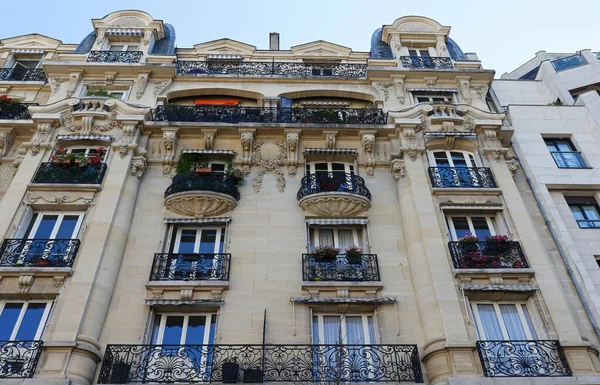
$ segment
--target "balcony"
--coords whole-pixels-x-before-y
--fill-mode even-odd
[[[34,105],[39,105],[36,103],[22,103],[0,99],[0,120],[5,119],[9,120],[26,119],[31,119],[28,107]]]
[[[33,184],[72,184],[101,185],[107,166],[105,163],[88,164],[83,167],[69,165],[57,164],[50,161],[45,163],[41,163],[32,181]]]
[[[307,78],[312,77],[330,77],[353,78],[366,78],[367,64],[361,64],[339,63],[334,64],[330,63],[277,62],[254,62],[232,61],[177,61],[177,76],[220,76],[224,75],[247,76],[277,76]]]
[[[233,177],[220,174],[209,173],[205,174],[190,172],[189,173],[179,174],[174,177],[172,183],[165,192],[165,206],[170,210],[176,213],[187,216],[214,216],[222,214],[235,208],[240,198],[239,192],[236,186],[236,182]]]
[[[454,69],[451,58],[446,57],[431,57],[409,56],[400,56],[401,62],[403,67],[407,68],[416,69]]]
[[[529,268],[527,261],[521,248],[519,242],[509,241],[502,244],[492,244],[488,242],[478,242],[466,244],[460,241],[450,241],[448,245],[455,269],[484,269]]]
[[[34,374],[38,362],[41,354],[43,341],[0,341],[0,378],[31,378]]]
[[[331,260],[320,260],[315,254],[302,254],[303,277],[303,281],[354,281],[365,282],[380,281],[377,258],[377,254],[364,254],[354,257],[355,256],[339,255]]]
[[[107,63],[124,63],[126,64],[139,63],[141,59],[142,55],[142,51],[91,51],[88,56],[86,62]]]
[[[340,172],[329,173],[323,171],[322,173],[310,174],[304,177],[301,182],[301,187],[297,194],[298,201],[301,208],[308,211],[317,216],[332,217],[344,217],[357,215],[362,213],[370,208],[371,193],[365,186],[365,180],[357,175]]]
[[[80,240],[76,239],[5,239],[0,248],[0,267],[72,267],[80,245]]]
[[[423,379],[416,345],[108,345],[104,357],[98,380],[99,384],[146,383],[255,383],[272,382],[313,383],[390,382],[398,383],[402,381],[422,383]]]
[[[229,281],[230,254],[189,254],[167,253],[157,253],[155,255],[150,277],[150,281],[202,281],[206,280]]]
[[[476,345],[484,370],[485,377],[541,377],[564,376],[572,376],[562,348],[558,341],[546,340],[531,340],[527,341],[477,341]]]
[[[165,105],[157,107],[154,117],[154,121],[187,122],[228,123],[232,124],[245,123],[306,124],[353,124],[382,125],[387,123],[387,118],[382,109],[372,108],[279,108],[257,107],[239,107],[221,106],[217,107],[199,106]]]
[[[433,188],[498,188],[491,171],[489,168],[478,167],[474,168],[464,167],[429,167],[428,171]]]
[[[39,68],[34,69],[14,68],[2,68],[0,71],[0,81],[30,81],[45,82],[47,79],[46,75],[43,69]]]

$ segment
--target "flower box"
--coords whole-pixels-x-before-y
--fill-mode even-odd
[[[196,167],[195,170],[196,173],[203,174],[207,174],[212,173],[212,167]]]

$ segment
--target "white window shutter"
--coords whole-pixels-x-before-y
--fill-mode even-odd
[[[27,206],[18,225],[16,229],[15,233],[13,237],[16,239],[21,239],[25,238],[27,230],[30,224],[33,219],[34,212],[31,206]]]
[[[382,336],[382,331],[380,327],[379,316],[377,308],[375,308],[374,311],[374,328],[376,331],[376,338],[378,343],[380,344],[382,343],[382,339],[381,334]]]

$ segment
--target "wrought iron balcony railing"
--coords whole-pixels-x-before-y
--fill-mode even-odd
[[[276,123],[305,124],[309,123],[320,124],[362,124],[377,125],[386,124],[387,118],[382,109],[372,108],[280,108],[258,107],[241,107],[221,106],[215,107],[203,106],[163,105],[157,107],[154,117],[155,121],[194,122],[241,123]]]
[[[226,194],[232,197],[236,200],[240,201],[240,194],[233,177],[220,174],[201,174],[193,172],[183,174],[179,174],[174,177],[172,183],[165,192],[165,198],[172,194],[191,191],[207,191]]]
[[[421,367],[416,345],[107,345],[98,381],[101,384],[143,383],[210,383],[219,382],[223,383],[302,382],[396,382],[407,381],[419,383],[423,382]]]
[[[360,195],[370,200],[371,198],[371,192],[366,188],[364,179],[362,177],[352,174],[340,172],[318,172],[320,173],[310,174],[302,178],[301,187],[297,194],[297,199],[299,200],[309,195],[328,192],[340,192],[356,194]]]
[[[588,168],[581,154],[581,152],[577,151],[573,151],[569,152],[565,151],[557,152],[559,151],[551,151],[554,160],[558,168],[572,168],[577,169],[584,168]]]
[[[141,59],[142,55],[142,51],[91,51],[88,55],[87,62],[94,62],[117,63],[139,63]]]
[[[31,69],[19,68],[4,68],[0,69],[0,81],[41,81],[45,82],[47,79],[46,74],[42,68]]]
[[[77,165],[63,165],[51,162],[41,163],[31,183],[72,184],[101,184],[107,167],[105,163],[88,164],[84,167],[80,167]]]
[[[31,378],[34,374],[38,362],[41,354],[43,341],[0,341],[0,378]]]
[[[496,188],[497,186],[494,178],[490,169],[482,167],[428,167],[429,174],[433,187],[438,188],[448,188],[452,187],[469,188]]]
[[[80,245],[80,240],[76,239],[5,239],[0,248],[0,267],[26,267],[30,266],[39,267],[72,267],[75,258]]]
[[[430,69],[453,69],[452,59],[445,57],[429,57],[407,56],[400,57],[403,67],[407,68]]]
[[[270,76],[274,75],[292,77],[329,77],[360,78],[366,76],[367,68],[367,64],[335,63],[315,63],[293,62],[270,62],[218,61],[177,61],[177,76],[208,76],[223,75],[254,76]]]
[[[150,281],[161,281],[184,280],[189,281],[208,280],[229,281],[230,254],[191,254],[169,253],[156,253],[155,255],[150,277]]]
[[[0,119],[14,120],[21,119],[30,119],[31,117],[29,112],[28,107],[34,105],[39,105],[36,103],[30,103],[8,102],[4,101],[0,99]]]
[[[523,252],[519,242],[509,241],[505,243],[501,243],[491,244],[486,242],[468,243],[466,244],[459,241],[450,241],[448,244],[454,265],[455,269],[472,269],[495,268],[528,268],[529,266]]]
[[[355,256],[343,254],[329,260],[320,259],[316,254],[302,254],[303,272],[303,281],[379,281],[380,279],[377,258],[377,254],[364,254]]]
[[[568,376],[572,375],[562,348],[559,342],[551,340],[524,340],[520,341],[477,341],[476,346],[483,366],[485,377],[535,377]]]

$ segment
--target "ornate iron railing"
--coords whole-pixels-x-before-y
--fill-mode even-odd
[[[337,63],[315,63],[293,62],[255,62],[233,61],[177,61],[177,76],[212,76],[216,75],[267,76],[275,75],[293,77],[331,77],[360,78],[366,76],[367,68],[367,64]]]
[[[386,124],[387,118],[382,109],[372,108],[274,108],[264,107],[198,106],[164,105],[156,107],[154,121],[197,122],[240,123],[281,123],[304,124],[308,123],[321,124],[366,124],[373,125]]]
[[[95,62],[118,63],[139,63],[142,56],[142,51],[91,51],[88,55],[87,62]]]
[[[0,266],[5,267],[23,267],[27,266],[44,267],[72,267],[76,255],[80,245],[80,240],[76,239],[5,239],[0,248]]]
[[[484,370],[485,377],[495,377],[499,376],[510,377],[538,377],[561,376],[572,376],[572,375],[562,348],[558,341],[548,340],[527,340],[523,341],[477,341],[476,345]]]
[[[560,152],[556,151],[550,151],[556,164],[560,168],[573,168],[577,169],[582,168],[588,168],[581,154],[581,152],[577,151],[569,151],[571,152],[563,151]]]
[[[28,107],[34,105],[39,105],[36,103],[29,103],[7,102],[0,99],[0,119],[30,119],[31,117],[29,112]]]
[[[309,195],[327,192],[343,192],[361,195],[370,200],[371,198],[371,193],[365,185],[365,181],[362,177],[352,174],[340,172],[318,172],[320,173],[310,174],[302,178],[301,187],[297,194],[297,199],[299,200]]]
[[[107,345],[98,381],[101,384],[184,382],[189,383],[213,382],[232,383],[238,382],[251,383],[274,382],[396,382],[407,381],[422,383],[423,379],[416,345],[200,345]]]
[[[455,268],[460,269],[500,268],[528,268],[529,266],[519,242],[509,241],[505,243],[489,243],[485,242],[471,243],[462,243],[459,241],[450,241],[448,244],[449,248]]]
[[[210,191],[229,195],[235,199],[240,201],[240,195],[234,179],[233,177],[220,174],[201,174],[193,172],[183,174],[179,174],[174,177],[172,183],[165,192],[164,196],[166,198],[170,195],[177,193],[191,191]]]
[[[80,167],[77,165],[63,165],[50,162],[41,163],[31,183],[73,184],[101,184],[106,171],[107,165],[104,163],[89,164],[84,167]]]
[[[497,186],[494,178],[490,169],[482,167],[429,167],[428,171],[433,187],[440,188],[458,187],[465,188],[496,188]]]
[[[408,68],[431,69],[453,69],[452,59],[445,57],[429,57],[407,56],[400,57],[403,67]]]
[[[380,279],[377,258],[377,254],[364,254],[356,256],[339,255],[332,260],[323,260],[314,254],[302,254],[303,274],[303,281],[379,281]]]
[[[45,82],[47,79],[45,72],[42,68],[31,69],[20,67],[14,67],[12,68],[4,68],[0,69],[0,81],[41,81]]]
[[[191,254],[169,253],[156,253],[155,255],[150,277],[150,281],[167,280],[184,280],[188,281],[207,280],[216,280],[225,281],[229,280],[230,254]]]
[[[43,341],[0,341],[0,378],[31,378],[34,373],[41,354]]]

